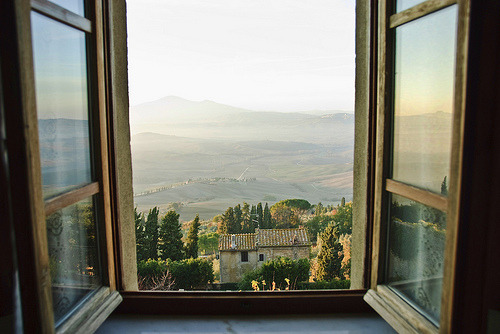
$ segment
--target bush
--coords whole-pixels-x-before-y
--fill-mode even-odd
[[[272,290],[272,283],[275,282],[275,288],[277,289],[284,290],[288,288],[291,290],[296,288],[298,282],[308,281],[309,277],[310,264],[308,259],[293,260],[285,257],[279,257],[279,258],[265,262],[262,266],[244,275],[239,285],[241,290],[252,290],[252,281],[258,281],[262,290]],[[262,281],[266,281],[266,286],[262,287]]]
[[[199,289],[205,289],[207,284],[213,281],[214,279],[212,262],[200,258],[192,259],[194,258],[177,261],[166,261],[174,280],[174,285],[176,289],[184,289],[188,290]]]
[[[297,284],[298,290],[309,290],[332,289],[349,289],[350,287],[350,280],[345,280],[335,279],[331,281],[327,281],[305,282],[301,282]]]
[[[176,261],[168,260],[164,261],[160,259],[156,260],[139,261],[137,265],[139,283],[140,281],[145,289],[153,289],[154,286],[158,289],[165,289],[162,287],[156,287],[155,282],[165,281],[166,276],[168,279],[166,283],[172,282],[171,287],[174,289],[181,289],[190,290],[198,288],[205,289],[207,284],[214,280],[212,263],[204,259],[197,258],[197,259],[190,258],[190,259]]]

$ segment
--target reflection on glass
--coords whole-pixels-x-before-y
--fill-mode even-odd
[[[55,321],[60,321],[66,315],[87,295],[101,285],[101,277],[99,268],[98,249],[96,227],[92,197],[55,212],[46,219],[52,289]]]
[[[60,6],[81,16],[84,16],[85,12],[84,11],[84,0],[50,0],[51,2],[56,4]]]
[[[393,178],[397,180],[437,192],[442,192],[446,186],[445,178],[448,174],[449,170],[453,105],[456,28],[457,7],[453,6],[397,28],[396,37],[394,123],[393,164]]]
[[[37,13],[32,13],[32,30],[37,110],[39,122],[39,135],[43,185],[45,198],[55,195],[74,187],[91,181],[88,111],[87,78],[85,37],[84,33],[47,18]]]
[[[406,297],[426,314],[429,318],[437,323],[439,319],[440,312],[446,225],[446,214],[441,211],[393,194],[390,213],[388,244],[389,245],[386,278],[387,284]]]
[[[427,0],[396,0],[396,12],[400,12],[419,4],[426,1]]]

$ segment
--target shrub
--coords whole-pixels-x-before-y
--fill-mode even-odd
[[[332,281],[327,281],[305,282],[301,282],[297,284],[298,289],[301,290],[309,290],[332,289],[349,289],[350,287],[350,280],[333,279]]]
[[[272,290],[272,284],[274,281],[276,289],[284,290],[288,288],[292,290],[295,289],[298,282],[307,281],[309,277],[310,264],[308,259],[293,260],[285,257],[279,257],[279,258],[265,262],[262,266],[244,275],[239,285],[241,290],[252,290],[252,281],[258,281],[262,286],[262,281],[266,281],[266,286],[262,287],[262,290]]]
[[[214,280],[212,263],[204,259],[199,258],[195,259],[189,259],[176,261],[168,260],[164,261],[160,259],[156,260],[139,261],[137,265],[138,275],[138,279],[144,289],[152,289],[158,285],[158,282],[165,282],[165,284],[170,284],[171,288],[190,290],[198,288],[204,289],[208,283]],[[160,290],[165,288],[156,288]]]

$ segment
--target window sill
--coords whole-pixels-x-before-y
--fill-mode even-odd
[[[306,291],[288,291],[258,292],[246,291],[238,292],[198,291],[182,292],[178,291],[162,292],[151,291],[137,292],[121,292],[123,300],[114,314],[150,314],[173,315],[240,315],[249,314],[253,315],[260,314],[298,314],[353,313],[374,312],[363,299],[366,290],[308,290]]]

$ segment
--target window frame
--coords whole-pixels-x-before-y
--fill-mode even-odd
[[[459,219],[458,213],[460,200],[464,121],[465,109],[465,94],[467,47],[469,27],[470,0],[429,0],[392,15],[392,1],[380,1],[378,11],[378,43],[377,118],[373,224],[373,246],[370,288],[365,297],[365,301],[369,304],[390,324],[397,330],[412,333],[433,333],[449,331],[452,316],[451,309],[453,303],[454,279],[457,245],[457,235]],[[389,116],[392,112],[392,85],[391,81],[393,56],[392,29],[450,6],[458,4],[456,57],[454,89],[454,111],[452,125],[452,141],[448,197],[443,196],[390,179],[389,173],[391,149],[391,121]],[[391,192],[438,209],[447,213],[447,229],[444,259],[444,272],[442,294],[440,324],[438,328],[418,311],[383,283],[387,231],[385,222],[389,219],[387,198]]]
[[[9,169],[12,184],[11,191],[16,204],[14,214],[21,219],[22,224],[16,224],[15,231],[16,247],[21,285],[21,300],[23,315],[23,327],[26,332],[36,331],[65,333],[74,331],[82,326],[90,330],[96,329],[121,301],[121,297],[116,288],[114,246],[113,242],[110,199],[107,120],[105,97],[103,38],[102,0],[87,1],[88,15],[84,18],[45,0],[2,1],[2,33],[6,34],[2,41],[2,58],[7,57],[1,69],[10,68],[3,75],[3,81],[8,80],[13,83],[4,89],[4,93],[9,96],[5,105],[11,110],[21,110],[6,117],[9,161],[16,161]],[[36,106],[33,58],[31,38],[31,12],[36,12],[46,17],[87,33],[87,67],[89,83],[89,108],[92,112],[89,125],[92,130],[93,162],[95,181],[44,201],[42,193],[40,156],[38,141],[38,122]],[[102,286],[83,299],[79,304],[56,329],[54,321],[45,216],[90,196],[96,197],[96,213],[100,222],[98,227],[102,272]]]

